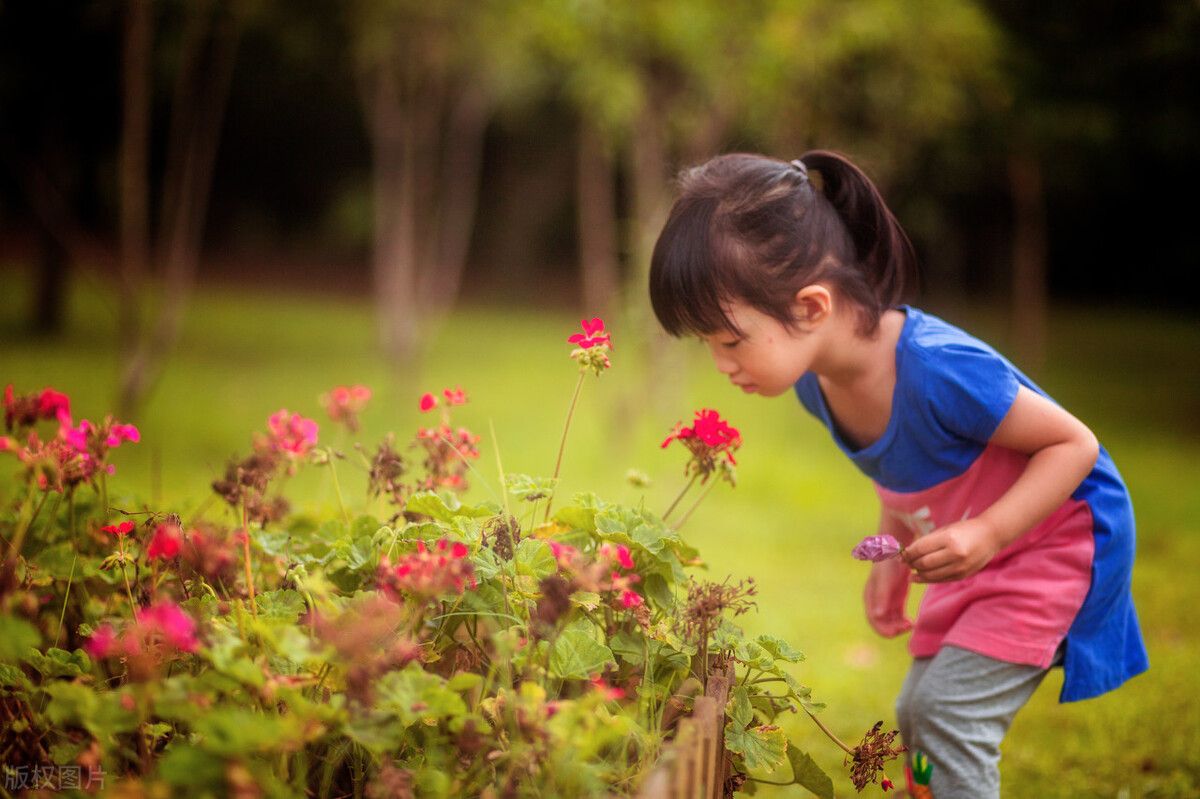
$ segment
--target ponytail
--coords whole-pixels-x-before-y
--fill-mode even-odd
[[[824,150],[814,150],[806,153],[799,159],[805,166],[819,173],[822,181],[822,192],[840,217],[853,241],[858,263],[882,309],[895,306],[916,287],[918,280],[916,256],[911,241],[884,201],[876,186],[862,170],[840,154]]]

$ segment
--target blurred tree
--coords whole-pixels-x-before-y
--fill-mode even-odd
[[[424,334],[437,325],[458,295],[477,206],[484,135],[491,113],[507,89],[513,72],[510,48],[518,0],[456,0],[434,4],[417,0],[355,0],[346,6],[358,74],[358,84],[372,150],[374,217],[372,265],[380,344],[396,363],[406,363],[417,354]]]
[[[158,200],[158,223],[153,232],[150,224],[148,164],[149,154],[154,20],[149,1],[127,0],[123,55],[123,118],[120,151],[120,279],[121,375],[115,409],[121,418],[133,418],[160,376],[177,341],[199,263],[213,169],[239,36],[247,14],[256,9],[252,3],[217,0],[198,0],[163,10],[182,12],[178,41],[168,40],[165,51],[175,58],[164,172]],[[139,305],[148,262],[152,256],[161,271],[162,282],[149,306],[157,314],[144,328]]]

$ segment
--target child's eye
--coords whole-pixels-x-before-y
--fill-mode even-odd
[[[720,344],[723,348],[730,349],[735,348],[740,342],[739,338],[731,341],[725,342],[721,342]]]

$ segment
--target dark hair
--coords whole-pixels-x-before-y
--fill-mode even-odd
[[[721,155],[679,174],[680,193],[658,238],[652,255],[649,286],[652,305],[660,324],[674,337],[688,332],[706,334],[722,329],[740,333],[722,306],[731,300],[738,299],[790,326],[795,323],[790,310],[795,293],[805,286],[825,280],[860,311],[859,332],[873,334],[883,311],[898,304],[916,282],[916,260],[911,243],[870,179],[843,155],[815,149],[792,163],[760,155],[740,153]],[[820,188],[808,177],[810,168],[820,180]]]

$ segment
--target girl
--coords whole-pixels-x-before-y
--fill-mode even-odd
[[[899,302],[915,279],[915,258],[909,240],[866,175],[842,155],[814,150],[791,163],[758,155],[734,154],[717,157],[681,175],[681,191],[653,251],[649,291],[658,320],[671,335],[699,334],[721,372],[744,391],[772,397],[794,389],[804,407],[828,427],[837,446],[873,481],[882,506],[878,531],[904,543],[903,558],[873,564],[864,592],[867,620],[879,634],[889,638],[910,631],[909,648],[914,660],[897,702],[898,720],[917,778],[938,799],[999,796],[999,746],[1014,716],[1053,664],[1064,666],[1061,702],[1097,697],[1149,667],[1130,592],[1135,520],[1127,491],[1111,459],[1089,430],[990,346],[934,316]],[[928,584],[915,623],[905,616],[909,582]]]

